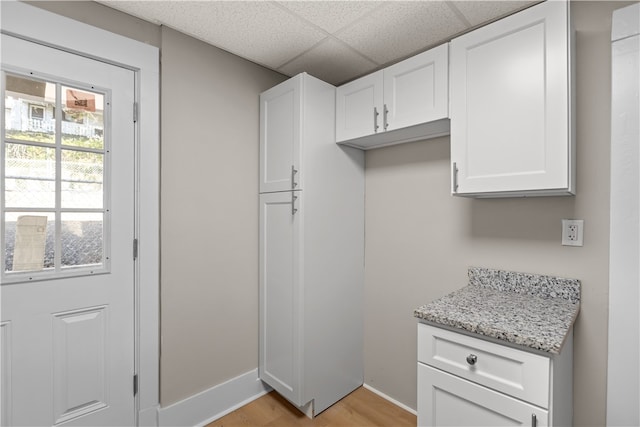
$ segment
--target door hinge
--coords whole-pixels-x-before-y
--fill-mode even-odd
[[[133,259],[136,260],[137,260],[138,256],[138,239],[134,239],[133,242]]]
[[[138,105],[140,105],[136,102],[134,102],[133,107],[133,122],[136,123],[137,123],[138,119],[138,113],[139,108]]]
[[[136,396],[138,392],[138,376],[137,374],[133,376],[133,395]]]

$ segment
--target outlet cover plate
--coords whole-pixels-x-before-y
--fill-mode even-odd
[[[584,220],[562,219],[562,245],[567,246],[583,246],[583,242]]]

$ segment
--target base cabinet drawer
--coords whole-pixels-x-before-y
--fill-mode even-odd
[[[418,363],[418,426],[526,426],[539,427],[548,426],[548,411],[522,401],[420,363]]]
[[[418,361],[477,383],[510,395],[544,408],[548,408],[549,395],[550,359],[546,357],[464,335],[425,324],[418,324]]]

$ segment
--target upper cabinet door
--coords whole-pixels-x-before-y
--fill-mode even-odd
[[[302,82],[303,75],[299,75],[263,92],[260,96],[260,193],[294,190],[302,189],[302,171],[300,170],[301,110]]]
[[[383,125],[386,130],[393,130],[446,118],[448,117],[448,44],[444,44],[384,69],[384,90]]]
[[[341,86],[336,89],[336,141],[339,142],[374,134],[383,131],[383,72],[379,71]]]
[[[461,195],[494,196],[523,195],[566,195],[574,192],[573,151],[571,117],[570,34],[568,2],[547,1],[459,37],[450,42],[451,150],[453,172],[452,193]]]

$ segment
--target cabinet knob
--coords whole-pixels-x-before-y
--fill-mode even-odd
[[[472,366],[476,364],[477,360],[477,356],[473,354],[471,354],[466,357],[467,364],[472,365]]]

